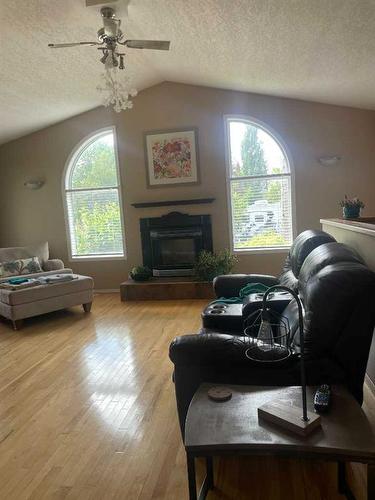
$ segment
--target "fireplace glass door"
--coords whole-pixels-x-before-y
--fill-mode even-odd
[[[193,266],[195,259],[195,243],[193,238],[173,238],[169,239],[163,239],[159,241],[160,249],[159,261],[162,266],[174,266],[178,265],[189,266]]]
[[[152,246],[152,255],[154,268],[162,270],[165,269],[184,269],[193,268],[196,258],[202,247],[202,233],[201,229],[188,228],[186,229],[172,228],[164,229],[152,230],[150,234]]]
[[[140,223],[142,247],[143,264],[151,269],[155,277],[176,277],[191,276],[195,273],[193,269],[199,253],[203,250],[212,251],[212,240],[211,219],[210,215],[190,215],[177,212],[173,212],[159,217],[144,218],[140,219]]]

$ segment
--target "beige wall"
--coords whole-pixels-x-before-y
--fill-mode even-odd
[[[12,142],[0,147],[0,246],[20,245],[48,239],[53,256],[62,258],[77,272],[94,276],[97,288],[117,288],[120,282],[126,278],[130,267],[142,262],[138,218],[164,214],[172,210],[194,213],[208,213],[212,214],[214,249],[229,247],[225,175],[223,114],[245,114],[265,122],[280,135],[288,147],[295,170],[297,231],[312,227],[319,228],[319,218],[339,215],[338,201],[346,193],[363,197],[368,207],[365,214],[375,214],[373,187],[375,183],[374,153],[375,135],[375,112],[354,109],[166,82],[141,92],[135,99],[133,109],[117,114],[101,107]],[[62,175],[66,160],[74,147],[87,135],[108,125],[116,125],[118,138],[128,256],[128,261],[69,263],[68,258],[61,189]],[[143,139],[143,131],[195,125],[199,130],[199,147],[201,171],[201,184],[197,186],[148,189],[146,184]],[[278,273],[285,254],[249,254],[241,256],[238,271]],[[217,200],[211,205],[136,209],[130,206],[134,202],[190,198],[213,197]],[[323,167],[317,163],[316,157],[324,154],[339,154],[344,158],[337,166]],[[46,183],[42,189],[35,191],[25,189],[23,185],[26,178],[44,175]]]

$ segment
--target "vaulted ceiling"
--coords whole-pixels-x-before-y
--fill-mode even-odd
[[[127,50],[127,66],[138,90],[166,80],[366,108],[375,110],[375,0],[131,0],[126,17],[124,13],[122,28],[129,38],[171,39],[171,50],[167,52]],[[82,47],[52,50],[47,47],[48,42],[95,40],[96,31],[102,25],[98,7],[86,7],[86,0],[0,0],[0,116],[0,144],[100,105],[101,97],[95,89],[102,69],[95,47]]]

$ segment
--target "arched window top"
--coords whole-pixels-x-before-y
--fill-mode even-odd
[[[289,247],[293,239],[294,228],[293,211],[293,188],[291,167],[285,148],[276,135],[264,125],[248,117],[226,117],[227,149],[227,177],[228,195],[230,206],[231,240],[233,250],[238,252],[260,250],[283,250]]]
[[[65,178],[65,185],[66,189],[74,189],[97,188],[117,186],[118,181],[113,129],[106,129],[92,135],[77,147],[70,160]]]
[[[240,118],[228,118],[228,123],[230,143],[230,157],[231,177],[240,177],[264,175],[285,174],[290,173],[290,166],[288,158],[284,148],[276,137],[264,125],[250,119]]]
[[[65,169],[64,182],[65,214],[69,244],[69,251],[71,259],[106,259],[121,258],[125,257],[125,251],[120,182],[117,158],[114,128],[108,128],[95,133],[80,143],[72,154]]]

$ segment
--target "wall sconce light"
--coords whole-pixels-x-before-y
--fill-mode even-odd
[[[318,162],[322,165],[327,167],[335,165],[342,159],[342,157],[337,155],[333,155],[329,156],[324,156],[318,157]]]
[[[28,189],[35,190],[40,189],[45,183],[45,181],[41,179],[31,179],[24,182],[24,186]]]

